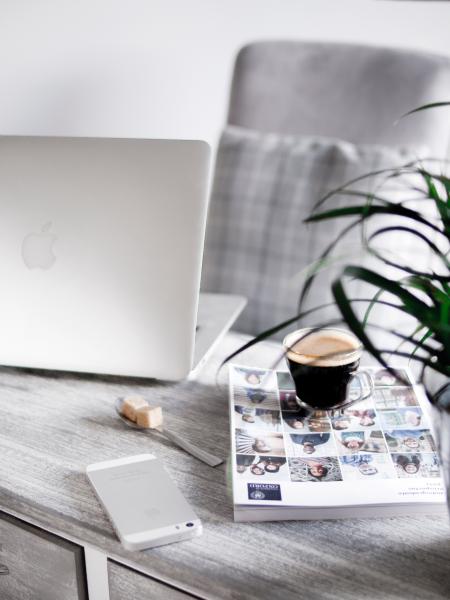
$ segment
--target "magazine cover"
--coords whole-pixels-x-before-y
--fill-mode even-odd
[[[415,386],[408,369],[396,369],[397,378],[383,368],[373,368],[374,392],[370,398],[341,410],[304,412],[297,405],[294,385],[289,373],[234,365],[230,366],[230,413],[232,448],[233,493],[235,509],[243,506],[247,509],[269,507],[279,508],[281,517],[285,507],[325,509],[331,507],[384,506],[416,504],[445,505],[445,495],[424,392],[419,386]]]

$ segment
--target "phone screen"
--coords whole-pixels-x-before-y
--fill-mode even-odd
[[[136,457],[138,461],[88,471],[88,476],[96,491],[108,512],[117,530],[123,535],[127,535],[161,528],[198,519],[193,510],[167,474],[163,466],[157,459]]]

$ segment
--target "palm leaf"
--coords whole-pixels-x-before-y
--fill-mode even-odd
[[[378,290],[373,297],[370,303],[365,312],[362,323],[363,328],[367,327],[368,320],[373,308],[379,304],[379,299],[382,295],[384,292],[384,290]]]
[[[412,161],[396,168],[386,168],[373,171],[362,175],[348,181],[341,186],[330,191],[317,201],[313,208],[314,213],[319,207],[330,199],[339,194],[348,193],[348,188],[355,184],[381,175],[385,175],[389,178],[401,176],[406,174],[415,166],[417,161]],[[363,195],[368,196],[367,192]]]
[[[435,102],[426,104],[411,110],[401,116],[399,120],[395,122],[397,123],[402,119],[407,117],[411,115],[425,110],[430,110],[428,109],[450,106],[450,102],[444,101],[446,102]]]
[[[436,319],[434,308],[426,304],[410,292],[402,287],[398,282],[391,280],[370,269],[363,267],[350,265],[343,269],[342,277],[352,277],[370,284],[380,289],[382,289],[392,294],[400,300],[408,313],[413,316],[421,322],[431,328],[439,327],[440,330],[450,332],[450,324],[442,322],[442,319]]]
[[[423,342],[427,340],[429,338],[433,336],[433,331],[429,329],[428,329],[420,339],[418,343],[415,346],[411,353],[411,358],[413,357],[421,346],[423,347]],[[418,326],[418,331],[420,331],[424,328],[422,326]]]
[[[363,220],[367,219],[375,215],[394,215],[409,218],[417,222],[427,226],[436,232],[442,234],[441,229],[431,223],[417,211],[404,207],[399,204],[390,203],[386,206],[370,205],[361,205],[332,209],[318,214],[314,214],[307,218],[304,222],[309,223],[344,217],[360,215]]]
[[[395,226],[383,227],[378,229],[371,234],[367,240],[368,244],[376,238],[387,233],[405,232],[418,238],[428,245],[435,255],[439,257],[448,269],[450,266],[450,262],[445,254],[430,240],[423,234],[417,230],[412,229],[411,227],[397,225]],[[444,281],[448,281],[449,277],[444,277]],[[425,274],[426,276],[430,276],[430,274]],[[395,264],[392,266],[399,266]]]

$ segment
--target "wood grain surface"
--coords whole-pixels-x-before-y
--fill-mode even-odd
[[[87,591],[84,564],[84,553],[83,548],[40,530],[0,512],[0,527],[1,559],[8,568],[9,574],[0,577],[0,599],[7,600],[87,600]]]
[[[156,580],[108,559],[108,575],[110,600],[133,600],[137,599],[178,600],[191,600],[196,597],[184,593],[170,586],[161,583]]]
[[[100,549],[118,561],[200,597],[226,599],[284,599],[332,600],[403,598],[410,600],[441,600],[450,596],[450,529],[447,517],[424,517],[312,522],[234,523],[227,485],[226,467],[211,468],[199,462],[157,435],[128,429],[114,414],[115,397],[133,393],[143,394],[150,402],[163,406],[168,426],[204,448],[225,456],[229,453],[228,403],[226,386],[216,385],[217,367],[223,357],[242,342],[242,338],[230,333],[197,380],[171,384],[144,380],[4,368],[0,370],[0,508],[55,532]],[[145,552],[130,552],[121,547],[85,476],[86,465],[95,462],[149,451],[162,459],[168,471],[203,521],[204,534],[194,540],[153,549]],[[242,356],[242,362],[269,366],[279,348],[266,343]],[[226,377],[222,371],[219,382]]]

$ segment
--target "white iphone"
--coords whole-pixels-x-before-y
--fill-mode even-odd
[[[99,499],[103,505],[121,542],[125,548],[132,550],[140,550],[187,539],[200,535],[202,531],[201,522],[179,490],[172,481],[159,460],[149,453],[89,465],[85,471]]]

